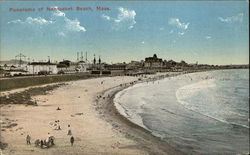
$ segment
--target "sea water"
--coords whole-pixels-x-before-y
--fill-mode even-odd
[[[242,69],[240,70],[221,70],[205,72],[185,74],[175,77],[171,77],[156,81],[141,83],[128,88],[118,93],[114,100],[117,109],[126,117],[135,123],[150,131],[154,135],[159,137],[177,149],[188,154],[245,154],[249,152],[249,69]]]

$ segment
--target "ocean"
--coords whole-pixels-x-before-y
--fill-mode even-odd
[[[115,105],[119,112],[133,122],[149,131],[154,135],[160,138],[177,149],[188,154],[245,154],[249,152],[249,69],[240,69],[238,70],[222,70],[203,72],[184,74],[174,77],[169,77],[162,80],[140,83],[123,90],[115,95],[114,101]]]

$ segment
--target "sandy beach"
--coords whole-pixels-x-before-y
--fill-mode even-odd
[[[126,87],[132,82],[138,80],[138,77],[106,77],[68,82],[45,95],[39,95],[31,98],[37,103],[37,106],[17,104],[1,105],[1,142],[9,144],[5,149],[1,150],[2,154],[7,155],[28,155],[32,154],[43,155],[45,154],[50,155],[65,154],[69,155],[84,154],[129,154],[133,155],[142,154],[180,154],[180,153],[159,139],[153,136],[145,130],[130,122],[119,114],[114,107],[113,100],[114,94]],[[48,149],[42,149],[34,146],[35,139],[47,139],[48,133],[56,138],[55,143],[56,145]],[[76,141],[72,147],[70,144],[70,136],[67,135],[69,128]],[[31,136],[31,145],[27,145],[25,139],[28,134]],[[24,90],[22,89],[4,92],[5,95]],[[60,125],[61,130],[55,130],[58,125]],[[59,124],[54,122],[59,120]],[[7,123],[10,127],[6,128]],[[61,110],[57,110],[58,106]]]

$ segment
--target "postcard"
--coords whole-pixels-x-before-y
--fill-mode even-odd
[[[249,154],[249,1],[193,1],[189,0],[173,1],[43,1],[7,1],[0,1],[0,12],[1,16],[0,31],[0,155],[65,155],[147,155],[155,154],[159,155],[200,154]]]

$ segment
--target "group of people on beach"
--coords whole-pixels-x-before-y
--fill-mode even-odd
[[[35,144],[36,147],[40,147],[39,146],[42,148],[48,148],[56,144],[53,142],[55,141],[55,137],[51,135],[50,134],[49,132],[47,138],[48,139],[42,140],[44,139],[39,139],[35,140],[34,144]],[[70,136],[70,140],[71,146],[73,146],[75,139],[72,134],[72,132],[70,128],[70,125],[68,125],[68,129],[69,127],[67,135]],[[31,136],[28,134],[26,137],[26,143],[27,145],[31,145]]]
[[[58,120],[56,120],[54,126],[55,126],[55,130],[61,130],[60,123],[59,125],[60,121]]]
[[[34,142],[36,147],[40,146],[41,148],[45,148],[45,147],[47,148],[52,146],[55,145],[54,142],[55,139],[53,135],[52,137],[49,132],[48,135],[47,139],[43,140],[38,139]],[[29,135],[26,136],[26,141],[27,145],[31,145],[31,136]]]

